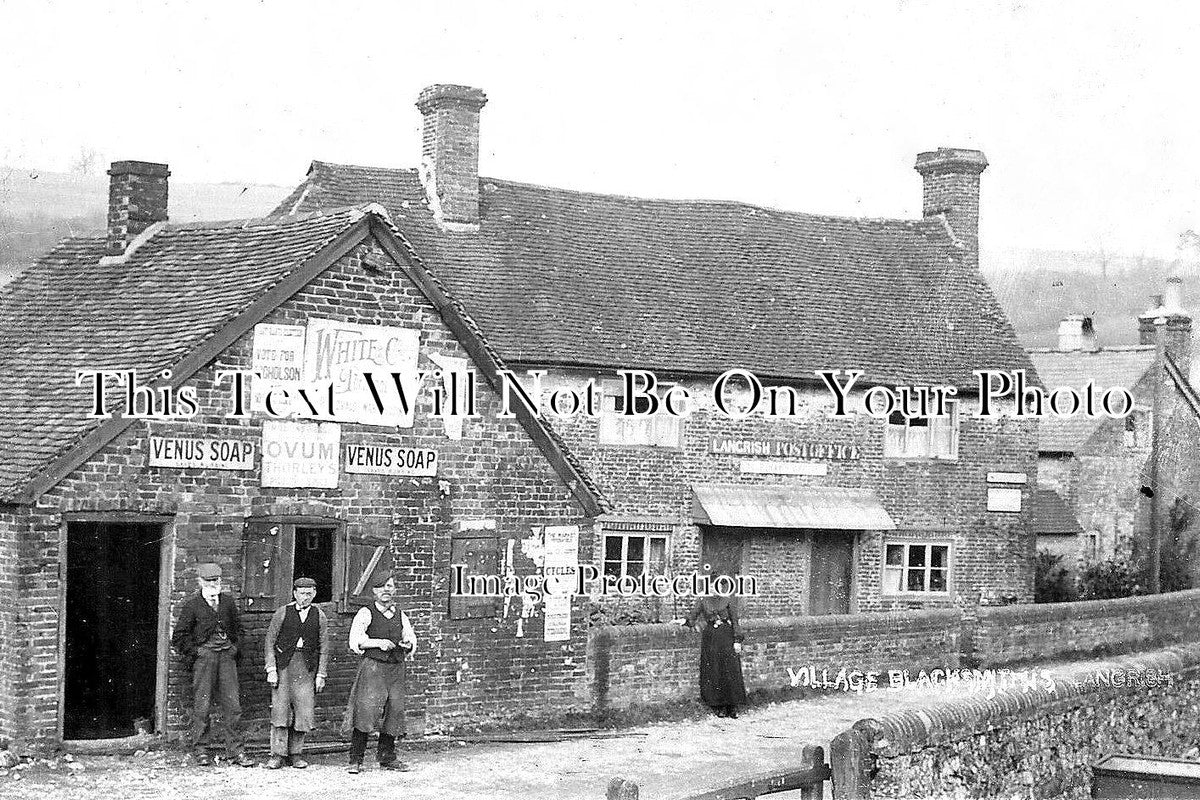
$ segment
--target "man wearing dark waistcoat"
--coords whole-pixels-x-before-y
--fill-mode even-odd
[[[227,757],[240,766],[253,766],[256,762],[245,754],[240,723],[241,712],[237,671],[238,649],[244,628],[233,597],[222,591],[222,573],[218,564],[204,563],[196,567],[198,591],[184,602],[172,638],[172,644],[193,672],[193,714],[190,731],[190,743],[197,765],[206,766],[212,764],[207,751],[210,735],[209,718],[214,695],[220,708]]]
[[[397,584],[385,561],[373,571],[368,582],[374,602],[360,609],[352,621],[349,638],[349,649],[361,656],[356,677],[352,686],[344,726],[350,734],[349,772],[357,775],[361,770],[369,735],[378,731],[377,758],[382,769],[408,771],[408,766],[396,756],[396,738],[405,736],[405,715],[407,662],[412,661],[416,647],[416,639],[409,617],[396,605]]]
[[[328,662],[328,621],[323,611],[312,604],[317,592],[315,579],[300,576],[293,583],[294,602],[277,609],[272,618],[265,638],[265,664],[268,682],[272,687],[271,730],[271,756],[266,766],[273,770],[288,764],[295,768],[305,768],[309,764],[302,757],[305,734],[314,727],[315,693],[324,691]]]

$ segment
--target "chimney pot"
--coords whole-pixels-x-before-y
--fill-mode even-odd
[[[1188,376],[1192,346],[1192,317],[1183,307],[1182,279],[1177,276],[1167,279],[1164,293],[1151,295],[1152,307],[1139,317],[1139,342],[1144,345],[1155,345],[1159,336],[1164,336],[1164,349],[1184,375]]]
[[[1167,281],[1162,305],[1165,311],[1178,313],[1183,311],[1182,283],[1182,279],[1178,277],[1171,277]]]
[[[416,104],[423,116],[421,179],[436,221],[446,229],[475,230],[479,223],[479,112],[488,100],[482,90],[465,86],[438,83],[421,91]]]
[[[1083,351],[1090,352],[1096,349],[1093,320],[1086,315],[1074,314],[1066,317],[1060,322],[1058,330],[1058,350],[1066,352],[1075,351]]]
[[[170,174],[168,165],[141,161],[117,161],[111,163],[108,173],[110,177],[107,229],[106,254],[112,256],[122,255],[135,238],[152,225],[168,219],[168,178]]]

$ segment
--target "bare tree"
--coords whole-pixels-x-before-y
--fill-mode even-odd
[[[70,171],[74,174],[85,177],[95,174],[96,167],[99,160],[99,155],[94,149],[81,145],[79,152],[71,164]]]

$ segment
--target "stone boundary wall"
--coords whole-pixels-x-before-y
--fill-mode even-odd
[[[961,613],[956,609],[745,620],[740,627],[745,637],[742,657],[746,690],[776,691],[790,688],[802,669],[833,682],[840,670],[864,672],[958,666]],[[698,697],[699,632],[672,624],[594,627],[588,639],[588,676],[595,708],[624,709],[637,706],[661,704]],[[805,678],[797,685],[806,687],[811,679]]]
[[[960,697],[951,689],[940,704],[860,721],[833,740],[830,754],[835,798],[966,797],[1089,798],[1092,763],[1113,752],[1180,757],[1200,740],[1200,644],[1192,643],[1143,654],[1063,667],[1032,685],[1009,686],[988,697],[985,692],[971,691]]]
[[[973,662],[985,667],[1083,655],[1094,656],[1129,652],[1200,639],[1200,589],[1158,595],[1053,604],[1021,605],[979,608],[973,632]]]

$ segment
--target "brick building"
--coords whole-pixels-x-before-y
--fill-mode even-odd
[[[545,371],[546,390],[616,383],[618,369],[652,370],[663,396],[675,386],[703,399],[714,379],[730,368],[748,369],[765,384],[796,389],[797,414],[785,420],[758,414],[734,422],[701,399],[687,419],[576,416],[552,421],[612,506],[598,521],[595,566],[611,574],[686,573],[704,562],[765,579],[745,608],[757,616],[826,613],[933,605],[971,598],[1030,600],[1032,541],[1026,531],[1035,455],[1033,422],[960,416],[936,419],[829,418],[830,393],[815,376],[822,369],[861,369],[861,385],[951,384],[970,396],[980,368],[1033,369],[977,268],[979,181],[987,163],[979,151],[944,149],[919,154],[916,165],[924,183],[922,220],[853,219],[784,212],[737,203],[649,200],[554,189],[477,176],[480,117],[486,99],[478,89],[444,86],[427,89],[417,103],[426,120],[420,169],[388,169],[313,162],[307,178],[276,210],[284,215],[355,202],[381,202],[429,266],[476,316],[482,328],[513,369]],[[989,498],[1015,495],[1010,511],[989,510]],[[988,484],[989,474],[1022,481],[1012,485]],[[650,612],[662,618],[682,610],[677,604]],[[607,412],[622,401],[606,393]]]
[[[1104,347],[1097,343],[1090,317],[1070,315],[1060,323],[1058,347],[1030,350],[1030,356],[1046,385],[1080,385],[1091,380],[1098,390],[1122,386],[1134,396],[1135,412],[1122,419],[1077,417],[1044,420],[1039,434],[1038,493],[1035,503],[1035,526],[1039,548],[1062,556],[1062,565],[1074,574],[1083,565],[1103,560],[1131,558],[1137,548],[1145,555],[1151,523],[1151,505],[1156,504],[1168,528],[1175,503],[1191,508],[1200,496],[1194,453],[1200,444],[1200,400],[1188,379],[1192,350],[1191,315],[1183,308],[1181,280],[1173,277],[1148,311],[1139,318],[1139,345]],[[1156,402],[1160,407],[1157,468],[1154,456]]]
[[[268,701],[258,644],[272,607],[286,599],[293,574],[316,573],[341,642],[370,563],[389,556],[406,579],[401,593],[422,641],[415,669],[415,727],[438,728],[514,715],[545,715],[587,707],[585,603],[450,598],[451,563],[485,573],[528,575],[567,555],[612,576],[688,572],[703,561],[759,579],[745,610],[756,617],[1031,600],[1031,496],[1036,450],[1034,422],[952,412],[944,417],[829,417],[833,396],[815,375],[822,369],[862,371],[852,402],[869,386],[952,385],[969,401],[977,369],[1033,369],[976,266],[979,176],[987,164],[978,151],[944,149],[920,154],[925,219],[864,220],[781,212],[737,203],[655,201],[550,189],[478,177],[480,91],[437,85],[418,99],[425,122],[421,169],[374,169],[314,162],[306,180],[267,219],[170,225],[166,166],[134,161],[113,164],[108,233],[67,239],[10,286],[0,312],[0,734],[54,739],[122,735],[139,716],[168,731],[182,724],[184,676],[166,646],[174,610],[192,588],[191,567],[206,560],[222,563],[253,632],[241,671],[248,714],[261,719]],[[371,417],[359,374],[367,369],[476,372],[478,416],[459,421],[432,415],[456,387],[425,387],[413,413]],[[501,415],[500,375],[544,370],[547,391],[595,382],[603,388],[600,416]],[[703,398],[716,376],[735,367],[792,392],[795,414],[731,419]],[[244,415],[232,411],[234,370],[259,370],[300,407],[296,387],[324,380],[350,400],[333,415],[314,408],[293,419],[271,419],[258,381],[246,389]],[[689,417],[629,418],[609,385],[621,368],[653,371],[659,395],[682,386],[700,398]],[[330,724],[343,708],[354,663],[341,647],[318,716]],[[109,378],[99,398],[80,370],[137,371],[135,380]],[[130,390],[137,415],[88,416],[100,400],[119,413]],[[736,405],[751,386],[743,379],[726,393]]]

